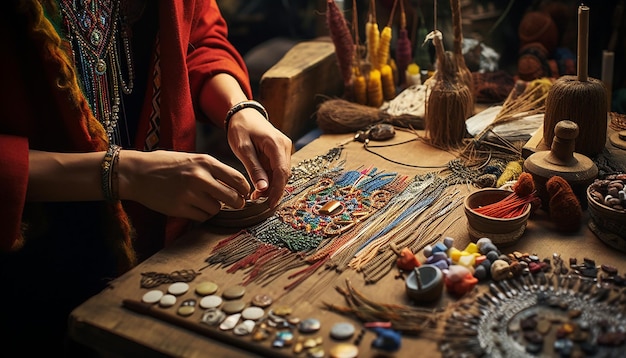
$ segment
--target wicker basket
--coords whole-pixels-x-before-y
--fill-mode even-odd
[[[596,235],[601,240],[607,244],[621,251],[626,252],[626,212],[618,211],[597,202],[590,193],[591,185],[587,190],[587,196],[590,218],[589,227]]]

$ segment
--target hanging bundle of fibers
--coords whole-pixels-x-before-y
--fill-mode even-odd
[[[361,69],[361,56],[359,52],[360,44],[358,22],[358,14],[356,0],[353,0],[352,8],[353,12],[352,26],[354,34],[354,47],[355,49],[353,57],[352,82],[351,80],[352,89],[349,93],[353,94],[351,98],[347,97],[345,98],[362,105],[367,105],[367,80]]]
[[[459,79],[456,61],[452,53],[444,50],[441,31],[435,30],[428,35],[426,39],[433,39],[437,60],[437,69],[430,84],[431,88],[426,107],[425,123],[426,135],[431,145],[444,149],[452,149],[461,144],[466,134],[465,120],[470,117],[473,112],[473,99],[471,91],[468,86]]]
[[[454,55],[460,80],[468,86],[472,94],[472,109],[475,101],[473,94],[474,93],[473,88],[474,87],[472,74],[465,62],[465,58],[462,51],[463,43],[462,25],[460,0],[450,0],[450,3],[452,15],[453,29],[454,39],[453,43]]]
[[[424,129],[424,122],[423,118],[408,114],[392,115],[377,108],[348,101],[341,99],[328,99],[320,104],[316,113],[316,118],[318,126],[324,133],[331,134],[338,134],[355,132],[379,123],[386,123],[405,128],[418,129]]]
[[[400,0],[400,22],[398,36],[396,43],[395,57],[398,70],[398,81],[401,87],[406,86],[406,73],[408,66],[412,60],[412,43],[408,36],[408,32],[406,28],[406,15],[404,7],[404,0]]]
[[[336,4],[334,0],[327,0],[327,9],[326,16],[327,24],[331,38],[335,47],[335,52],[344,84],[344,88],[348,91],[351,87],[350,83],[351,83],[353,71],[352,67],[355,51],[353,38],[346,21],[342,13]]]

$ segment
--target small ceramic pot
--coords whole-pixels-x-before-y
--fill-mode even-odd
[[[444,284],[444,276],[442,271],[436,266],[428,264],[424,264],[412,270],[405,281],[406,291],[407,295],[416,303],[425,302],[432,302],[439,299],[442,293]]]
[[[525,230],[531,209],[530,204],[527,208],[521,215],[511,218],[497,218],[484,215],[472,210],[474,209],[501,201],[513,192],[509,190],[494,188],[484,188],[476,191],[470,194],[465,198],[464,207],[468,223],[468,230],[474,241],[483,237],[489,237],[495,245],[504,246],[515,243],[522,235]]]

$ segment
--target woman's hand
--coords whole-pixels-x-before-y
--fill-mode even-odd
[[[285,186],[290,176],[291,164],[292,143],[290,139],[278,130],[255,109],[251,108],[245,108],[234,114],[229,122],[228,135],[228,141],[233,152],[243,164],[250,177],[254,187],[254,191],[251,195],[252,199],[267,197],[267,202],[272,208],[278,205],[283,196]]]
[[[221,208],[221,202],[233,208],[240,208],[244,206],[246,197],[251,189],[245,177],[237,170],[222,163],[209,155],[166,151],[143,152],[127,150],[123,150],[120,154],[119,163],[119,189],[121,198],[139,202],[151,209],[170,216],[181,217],[199,221],[205,221],[217,213]]]

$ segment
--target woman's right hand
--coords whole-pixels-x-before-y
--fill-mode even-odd
[[[242,173],[231,167],[208,155],[161,150],[152,152],[145,152],[129,150],[122,150],[118,161],[119,193],[121,199],[136,201],[151,209],[167,215],[195,220],[200,222],[208,219],[220,211],[222,203],[234,208],[242,208],[245,204],[245,199],[251,191],[250,185]]]

